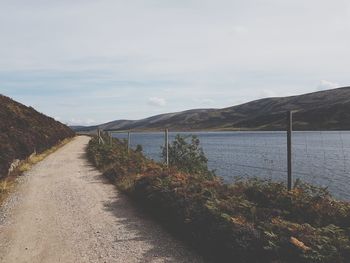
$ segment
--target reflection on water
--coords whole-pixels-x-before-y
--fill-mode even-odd
[[[217,175],[222,176],[226,182],[232,181],[234,177],[242,177],[255,176],[263,178],[271,178],[275,180],[286,180],[287,161],[286,160],[286,132],[204,132],[182,133],[179,134],[185,135],[194,134],[198,136],[204,151],[209,161],[209,168],[215,170]],[[299,178],[304,181],[328,188],[337,197],[350,200],[350,191],[349,181],[350,167],[349,163],[350,155],[350,132],[346,131],[334,131],[329,132],[293,132],[293,173],[294,179]],[[156,160],[161,160],[161,147],[164,143],[164,133],[131,133],[131,144],[133,148],[139,143],[143,146],[144,152],[147,156]],[[120,138],[127,138],[127,134],[115,134],[114,136]],[[177,133],[169,133],[170,142]]]

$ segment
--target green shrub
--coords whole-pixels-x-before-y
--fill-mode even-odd
[[[208,161],[204,153],[202,148],[200,146],[200,142],[198,138],[194,135],[190,136],[185,136],[177,135],[174,140],[169,146],[169,165],[175,167],[180,171],[187,173],[193,174],[197,174],[202,175],[207,178],[211,178],[214,176],[214,172],[209,170],[207,165]],[[165,160],[166,157],[166,151],[165,147],[162,147],[162,155]]]

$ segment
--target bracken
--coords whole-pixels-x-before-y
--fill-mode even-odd
[[[94,137],[90,142],[87,150],[89,158],[105,175],[112,179],[119,189],[126,193],[164,225],[172,232],[199,250],[204,255],[216,262],[271,262],[302,263],[311,262],[344,263],[349,262],[350,254],[350,203],[335,200],[325,189],[315,187],[298,181],[295,185],[295,189],[289,192],[284,184],[265,180],[254,179],[246,180],[239,180],[230,185],[222,183],[216,176],[210,176],[206,173],[186,173],[186,168],[179,172],[179,167],[166,167],[144,157],[141,151],[128,150],[125,142],[114,139],[111,145],[100,145]]]

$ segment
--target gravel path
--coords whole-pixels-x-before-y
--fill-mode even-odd
[[[40,262],[125,262],[202,262],[200,258],[190,251],[182,244],[175,240],[160,227],[131,205],[127,198],[119,193],[114,186],[105,181],[102,175],[87,163],[85,156],[85,148],[89,140],[88,136],[80,136],[48,157],[37,165],[29,172],[22,176],[16,192],[7,201],[1,211],[0,234],[0,262],[13,263],[29,262],[33,263]]]

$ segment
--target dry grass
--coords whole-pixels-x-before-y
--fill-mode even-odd
[[[69,138],[65,139],[55,146],[54,146],[47,150],[39,154],[36,154],[31,156],[25,160],[21,161],[19,166],[9,175],[6,177],[2,179],[0,179],[0,205],[1,205],[8,195],[14,189],[15,185],[16,177],[27,171],[29,171],[32,167],[34,165],[45,159],[45,158],[59,149],[74,139],[74,136],[73,138]]]
[[[26,171],[30,170],[32,166],[38,163],[43,160],[48,156],[56,151],[71,141],[74,137],[72,138],[68,138],[60,142],[60,143],[53,147],[39,154],[32,155],[28,158],[26,160],[22,161],[18,168],[17,168],[20,173],[26,172]]]
[[[15,178],[14,176],[10,176],[6,178],[5,178],[0,181],[0,206],[2,203],[6,198],[10,192],[11,192],[15,185]]]

